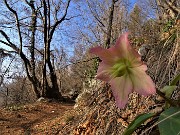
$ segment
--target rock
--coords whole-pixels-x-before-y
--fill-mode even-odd
[[[39,102],[47,102],[47,99],[43,98],[45,97],[41,97],[36,101]]]

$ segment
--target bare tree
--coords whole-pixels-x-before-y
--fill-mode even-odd
[[[9,19],[7,17],[5,22],[1,22],[2,26],[0,28],[0,33],[3,38],[0,41],[2,43],[6,46],[10,47],[15,53],[19,55],[24,63],[28,79],[29,79],[32,84],[32,88],[35,93],[37,98],[42,96],[50,98],[62,99],[62,95],[59,91],[55,70],[52,64],[51,57],[51,43],[55,32],[58,27],[63,21],[68,20],[67,15],[68,10],[71,0],[68,0],[64,9],[63,13],[60,16],[60,10],[63,3],[62,1],[56,2],[58,1],[42,0],[36,1],[32,0],[28,1],[29,0],[24,0],[24,2],[16,1],[14,3],[7,0],[3,0],[6,8],[6,13],[7,11],[10,15]],[[43,57],[42,80],[37,78],[36,71],[36,66],[37,60],[35,56],[35,51],[39,51]],[[13,40],[9,33],[9,29],[13,29],[18,36],[18,42]],[[37,47],[36,49],[38,43],[42,44],[43,42],[44,50],[42,53]],[[25,47],[30,50],[30,56],[24,51]],[[19,10],[23,7],[25,12],[21,13]],[[43,40],[38,41],[39,37],[37,36],[43,37]],[[50,76],[50,81],[47,80],[48,76]],[[47,70],[49,70],[49,74],[47,74]],[[5,14],[2,15],[5,16]]]

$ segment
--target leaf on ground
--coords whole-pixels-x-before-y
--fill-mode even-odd
[[[161,88],[161,92],[165,93],[165,96],[169,98],[170,98],[174,90],[176,90],[177,86],[173,85],[174,86],[165,86],[162,90]]]
[[[143,123],[150,118],[154,116],[154,114],[153,113],[150,113],[146,114],[142,114],[136,117],[131,123],[131,125],[130,123],[128,127],[123,134],[124,135],[131,135],[136,129],[138,127]]]
[[[160,117],[159,118],[159,122],[160,122],[158,126],[159,128],[160,134],[163,135],[176,135],[180,134],[180,108],[178,108],[172,107],[168,109],[161,113]]]

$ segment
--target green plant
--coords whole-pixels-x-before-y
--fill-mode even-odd
[[[179,130],[180,124],[180,110],[179,103],[171,98],[172,93],[176,90],[178,81],[180,81],[180,74],[178,74],[173,80],[170,84],[171,85],[166,86],[159,91],[158,93],[165,99],[166,105],[163,112],[162,112],[158,114],[142,114],[136,117],[131,123],[125,131],[123,135],[129,135],[131,134],[147,120],[154,117],[158,117],[157,122],[156,124],[152,125],[141,134],[143,134],[147,132],[150,129],[158,125],[159,131],[161,135],[175,135],[180,134],[180,128]]]

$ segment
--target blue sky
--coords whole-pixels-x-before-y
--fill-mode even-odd
[[[138,0],[130,0],[130,5],[131,3],[129,11],[130,10],[132,10],[133,6],[136,2]],[[62,45],[63,44],[65,43],[63,41],[62,43],[58,41],[58,43]],[[64,22],[66,23],[61,24],[62,26],[68,22]],[[0,48],[1,47],[4,45],[0,44]],[[14,39],[17,40],[16,38],[12,39],[10,40],[14,40]],[[8,50],[11,48],[7,47]],[[59,39],[55,37],[53,37],[56,39]],[[62,38],[59,40],[62,41]],[[82,24],[80,25],[84,25],[86,24]],[[66,40],[68,37],[67,35]],[[72,3],[71,6],[73,6]],[[57,36],[60,37],[60,35]],[[70,15],[71,17],[71,12]],[[68,12],[69,12],[69,11],[68,10]],[[73,10],[73,12],[74,12],[74,11]],[[68,15],[69,17],[69,14]],[[68,26],[67,25],[67,27],[68,27]],[[64,29],[64,28],[63,27],[63,29]],[[9,33],[9,32],[8,31],[8,33]],[[73,33],[72,32],[72,34],[73,34]],[[62,36],[62,35],[61,34],[61,36]],[[64,37],[64,36],[63,35],[63,37]],[[0,36],[0,38],[1,38],[1,37]],[[71,46],[70,45],[70,47],[71,47]]]
[[[135,4],[137,0],[130,0],[133,6]]]
[[[130,4],[129,11],[131,11],[133,9],[134,5],[137,1],[138,0],[130,0]]]
[[[63,35],[65,34],[60,35],[58,34],[54,36],[55,42],[53,40],[52,44],[56,44],[57,46],[55,47],[61,46],[65,47],[66,50],[64,51],[70,51],[68,52],[66,53],[70,53],[72,55],[73,53],[71,51],[73,51],[73,44],[72,46],[71,42],[80,42],[78,41],[74,41],[71,39],[70,39],[68,35]],[[132,10],[133,6],[136,2],[138,0],[130,0],[130,9],[128,10]],[[61,28],[65,29],[63,28],[64,24],[66,27],[64,28],[68,27],[68,25],[67,23],[63,23]],[[12,38],[11,41],[17,41],[17,40],[16,38]],[[4,45],[0,43],[0,48],[4,46]],[[75,33],[71,33],[73,37],[73,34],[75,34]],[[9,50],[9,48],[7,47],[5,48]],[[87,25],[85,24],[79,24],[82,25]],[[72,25],[70,24],[69,24],[70,27]],[[0,38],[2,39],[1,35]],[[63,32],[64,31],[60,32],[63,33]],[[53,46],[52,49],[54,49]],[[4,64],[7,65],[7,64],[8,63]],[[70,15],[71,17],[71,12]],[[58,40],[58,44],[57,42]]]

